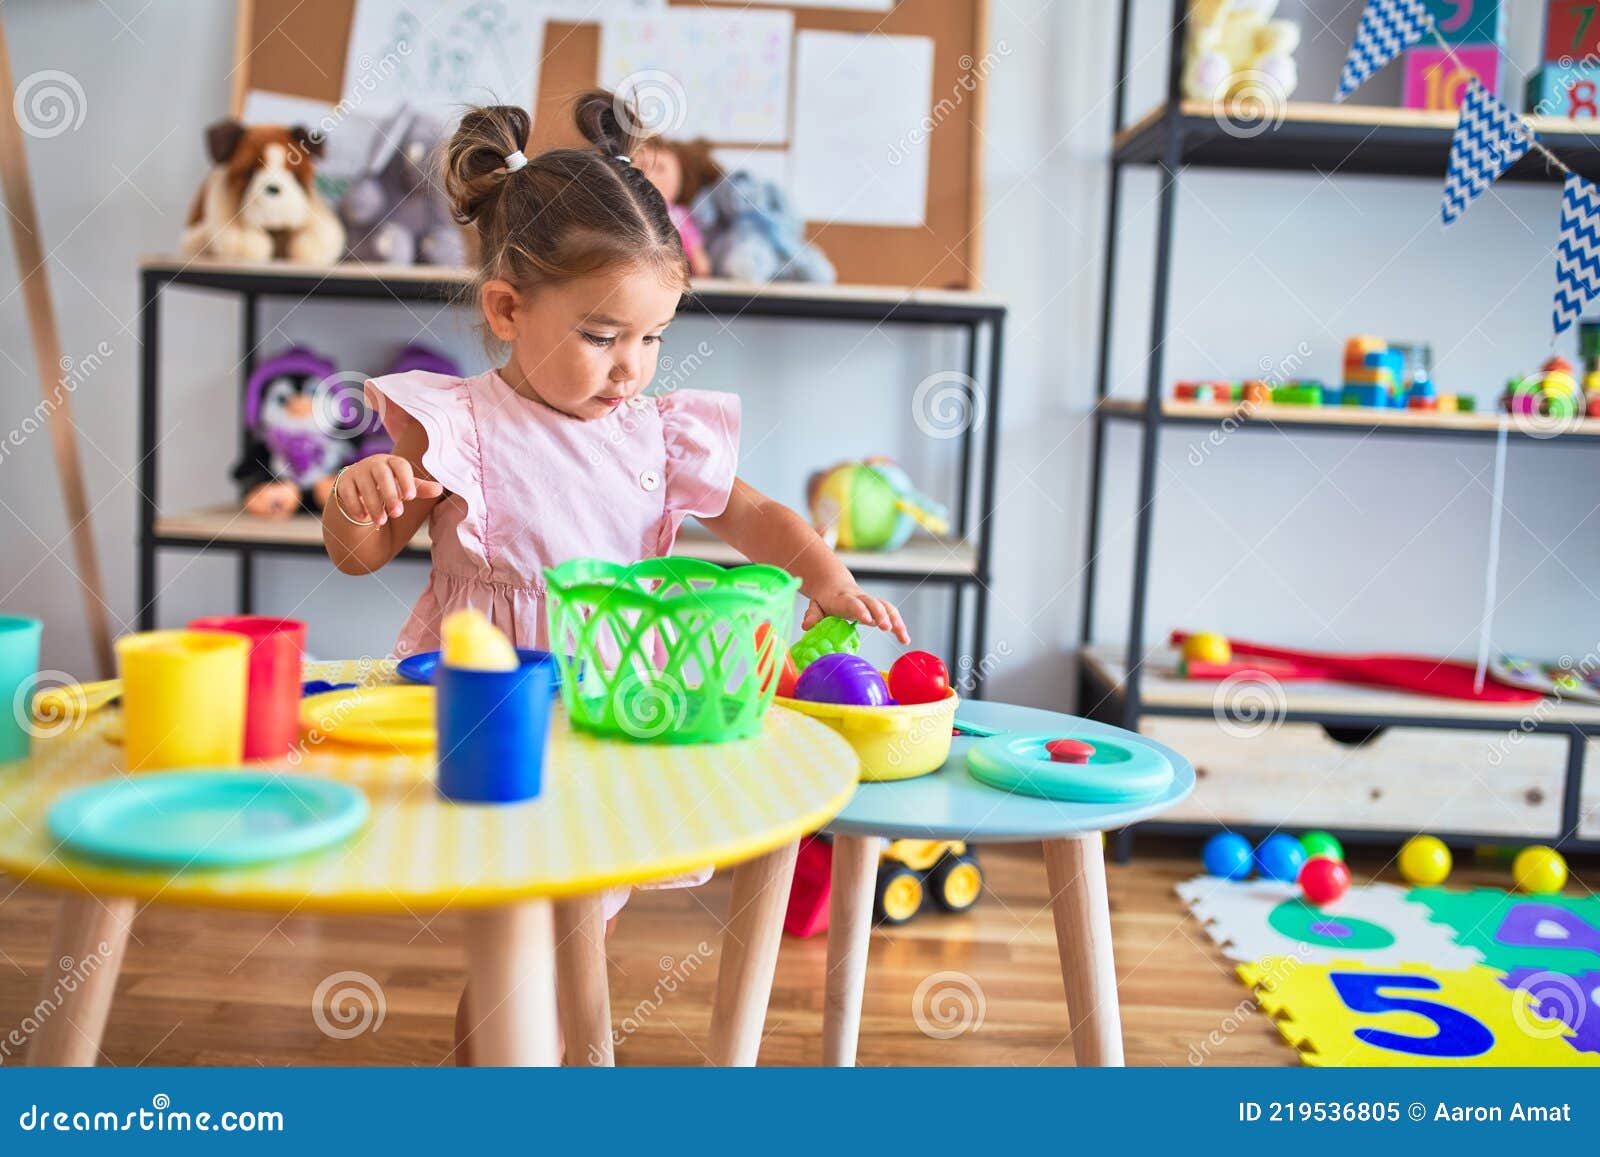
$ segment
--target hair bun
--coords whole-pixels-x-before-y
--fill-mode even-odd
[[[583,137],[609,158],[633,157],[650,135],[642,130],[640,119],[632,105],[623,98],[607,90],[595,89],[584,93],[575,101],[574,116],[576,126]]]
[[[493,207],[508,175],[506,157],[525,149],[531,132],[531,118],[526,109],[511,105],[497,105],[471,109],[463,117],[445,149],[444,183],[454,219],[461,224],[478,224]]]

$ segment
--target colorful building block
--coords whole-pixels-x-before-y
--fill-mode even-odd
[[[1600,55],[1600,25],[1593,0],[1549,0],[1546,13],[1543,59],[1546,63],[1570,63],[1588,56]]]
[[[1342,404],[1347,405],[1386,408],[1390,406],[1390,393],[1385,386],[1347,383],[1341,392]]]
[[[1505,6],[1502,0],[1423,0],[1433,19],[1435,27],[1445,41],[1453,45],[1486,42],[1496,45],[1503,45],[1505,37]]]
[[[1526,84],[1524,110],[1528,115],[1575,119],[1600,119],[1600,64],[1578,64],[1570,65],[1548,64],[1530,74]]]
[[[1450,55],[1437,46],[1424,46],[1405,51],[1404,108],[1453,111],[1458,110],[1470,79],[1475,75],[1490,93],[1499,94],[1501,52],[1495,44],[1455,44]]]

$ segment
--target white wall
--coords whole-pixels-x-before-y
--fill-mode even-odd
[[[1039,705],[1066,705],[1080,596],[1113,37],[1110,0],[994,1],[986,154],[985,290],[1010,301],[990,638],[994,695]],[[1476,206],[1448,240],[1439,235],[1433,183],[1194,174],[1182,186],[1167,377],[1240,376],[1307,343],[1307,373],[1335,379],[1344,335],[1365,330],[1433,341],[1442,385],[1487,397],[1508,374],[1546,357],[1555,187],[1503,189]],[[1288,642],[1469,651],[1481,594],[1488,446],[1236,436],[1193,466],[1182,430],[1168,432],[1162,448],[1151,631],[1201,625]],[[68,3],[5,8],[14,75],[59,68],[83,86],[85,117],[77,129],[27,143],[65,351],[80,358],[106,341],[113,352],[74,396],[110,605],[119,631],[134,623],[138,256],[170,250],[203,165],[202,128],[227,106],[233,35],[232,4]],[[918,436],[907,409],[911,389],[926,373],[955,363],[956,344],[895,331],[686,318],[674,329],[681,353],[707,340],[715,351],[692,384],[739,391],[746,405],[744,474],[794,504],[808,469],[847,455],[887,451],[933,487],[950,484],[953,446]],[[1591,623],[1596,550],[1585,452],[1543,445],[1513,448],[1498,639],[1523,650],[1566,651]],[[231,297],[169,292],[163,327],[163,506],[175,510],[229,498],[238,328]],[[37,433],[0,461],[0,606],[46,617],[45,666],[92,674],[48,437]],[[317,654],[384,653],[426,576],[422,565],[401,563],[358,580],[314,559],[264,561],[259,568],[260,609],[307,617]],[[348,368],[377,371],[387,350],[422,333],[477,367],[484,362],[462,317],[433,306],[320,305],[268,311],[269,349],[292,338],[324,348]],[[1115,391],[1143,390],[1154,182],[1147,172],[1127,181]],[[1111,638],[1125,618],[1136,442],[1125,430],[1113,438],[1099,634]],[[233,605],[233,566],[226,557],[166,553],[159,569],[162,625]],[[13,429],[38,399],[21,298],[0,295],[0,367],[6,374],[3,426]],[[1314,100],[1330,87],[1359,4],[1320,3],[1343,13],[1326,32],[1309,19],[1302,96]],[[1139,0],[1141,82],[1128,107],[1142,112],[1160,83],[1162,2]],[[906,602],[915,629],[942,650],[945,597],[924,592]],[[1522,3],[1513,17],[1536,24],[1538,6]]]

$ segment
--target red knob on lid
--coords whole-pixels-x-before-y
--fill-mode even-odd
[[[1046,742],[1046,749],[1052,761],[1079,764],[1085,764],[1095,752],[1095,747],[1090,743],[1076,739],[1062,738]]]

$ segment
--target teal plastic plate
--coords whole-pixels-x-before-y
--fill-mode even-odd
[[[264,773],[258,770],[217,768],[140,775],[75,791],[59,799],[48,812],[47,823],[51,836],[77,855],[137,865],[195,869],[236,867],[300,855],[336,844],[360,830],[369,810],[366,796],[352,785],[308,776]]]
[[[968,773],[988,787],[1060,801],[1091,803],[1133,803],[1159,798],[1172,784],[1174,772],[1171,764],[1161,753],[1149,747],[1128,745],[1098,736],[1082,736],[1043,732],[1023,734],[1003,734],[977,742],[967,756]],[[1045,744],[1060,738],[1077,738],[1093,744],[1095,751],[1086,764],[1052,762]]]

